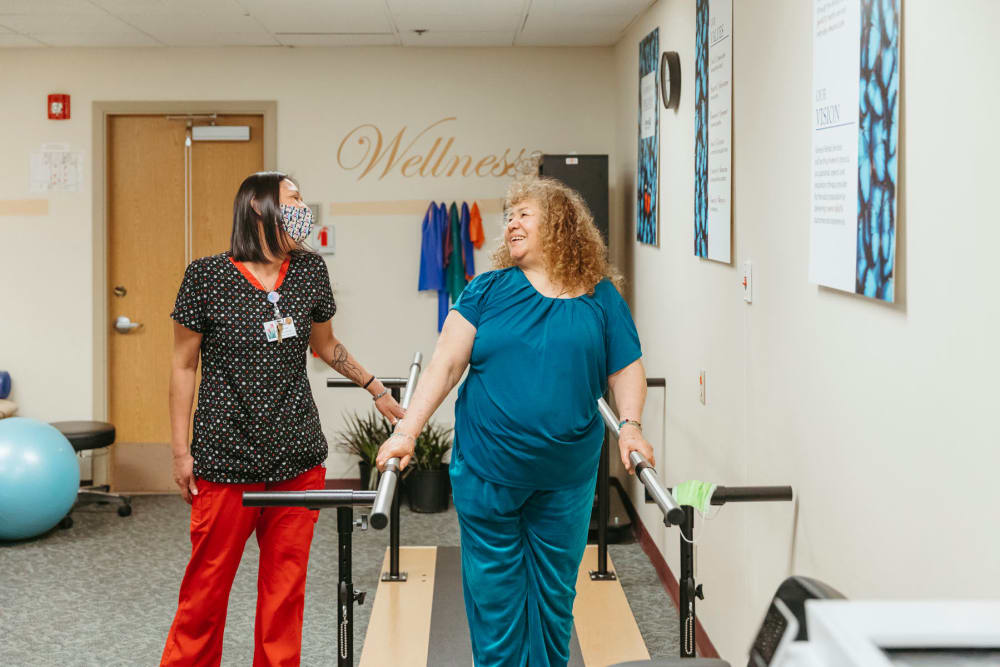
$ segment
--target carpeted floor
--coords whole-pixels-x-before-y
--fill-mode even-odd
[[[0,546],[0,664],[6,667],[61,666],[139,666],[157,665],[175,608],[179,585],[189,553],[188,506],[177,496],[144,496],[135,498],[133,516],[124,519],[107,507],[82,508],[74,513],[75,525],[69,530],[56,530],[38,539]],[[303,666],[324,666],[336,664],[336,622],[337,547],[336,512],[322,512],[311,553],[303,632]],[[609,545],[610,555],[652,657],[677,656],[677,614],[654,569],[638,544]],[[251,665],[256,591],[257,544],[251,537],[231,592],[222,665]],[[353,565],[355,586],[370,593],[364,605],[355,608],[355,656],[360,655],[388,533],[371,530],[354,534]],[[415,514],[403,507],[401,544],[456,546],[460,543],[455,510],[440,514]]]

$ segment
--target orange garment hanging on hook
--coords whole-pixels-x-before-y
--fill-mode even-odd
[[[475,248],[479,249],[483,246],[485,239],[482,223],[482,218],[477,203],[474,202],[470,211],[469,232],[469,238]]]

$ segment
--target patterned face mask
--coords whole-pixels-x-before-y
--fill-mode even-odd
[[[280,208],[283,228],[294,241],[300,242],[306,239],[312,231],[313,222],[311,209],[307,206],[299,207],[281,203]]]

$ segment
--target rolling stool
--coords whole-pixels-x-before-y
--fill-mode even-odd
[[[84,451],[105,448],[114,443],[116,434],[114,424],[94,421],[64,421],[50,423],[68,439],[77,453]],[[110,492],[108,485],[81,487],[73,509],[85,504],[96,503],[104,504],[116,499],[122,504],[117,507],[118,516],[127,517],[132,513],[131,498]],[[60,528],[69,528],[74,524],[70,513],[60,521]]]

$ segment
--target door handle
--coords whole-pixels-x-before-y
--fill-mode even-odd
[[[119,316],[116,320],[114,326],[117,331],[122,334],[126,334],[143,326],[142,324],[137,322],[131,322],[130,318],[123,316]]]

